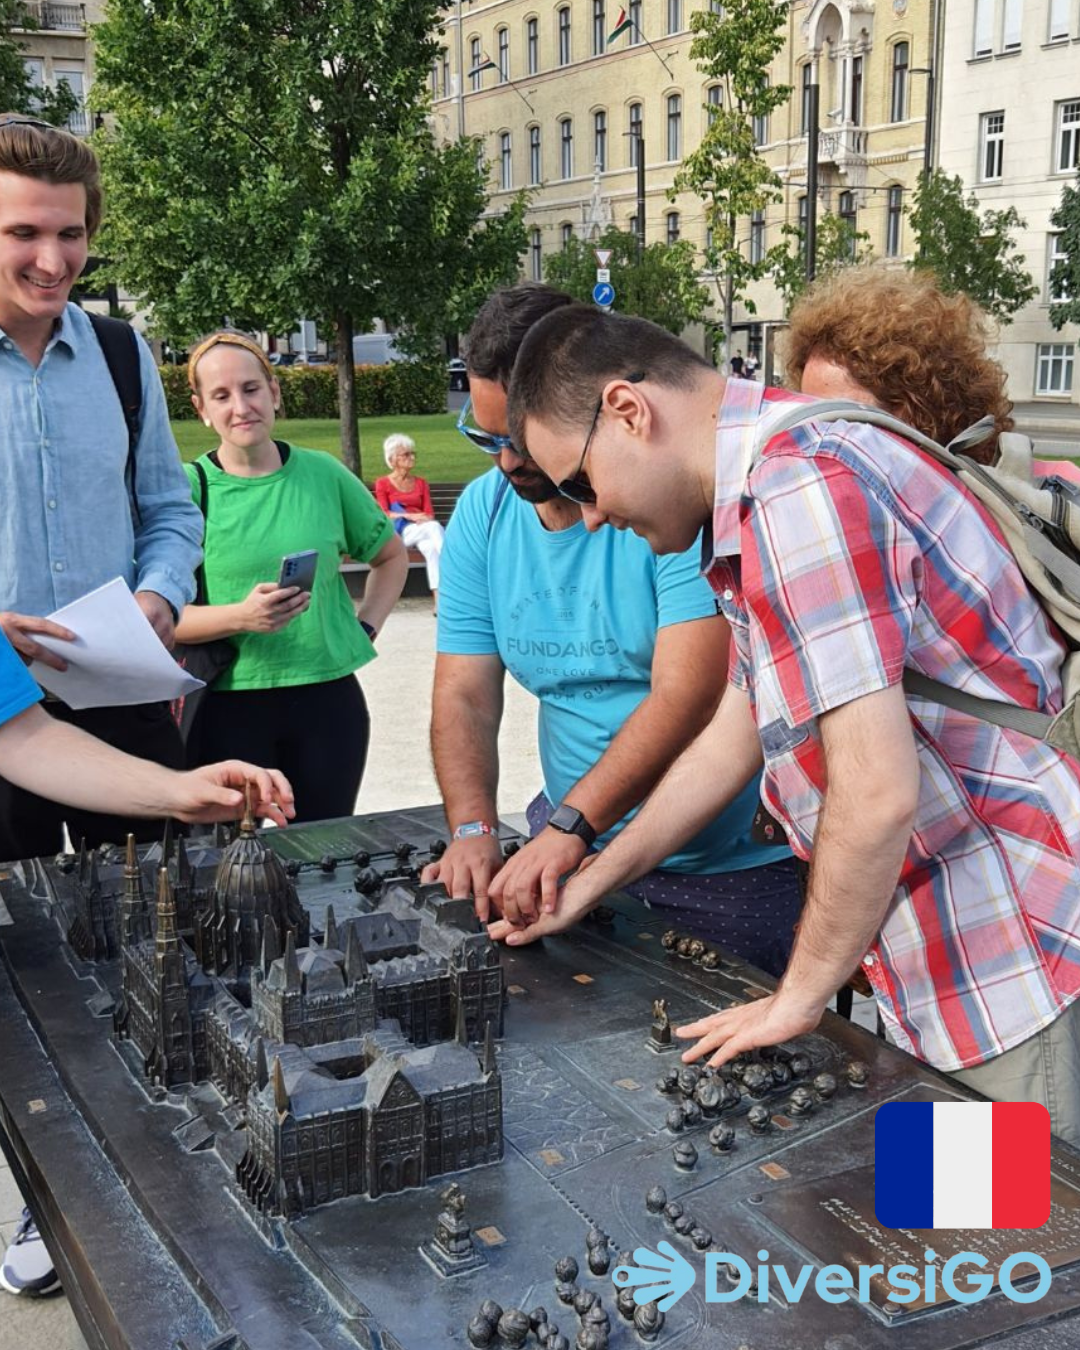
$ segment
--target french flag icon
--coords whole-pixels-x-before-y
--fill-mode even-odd
[[[878,1107],[875,1122],[875,1209],[878,1222],[886,1227],[922,1229],[1028,1229],[1041,1227],[1050,1215],[1050,1120],[1046,1107],[1038,1103],[952,1102],[890,1102]]]

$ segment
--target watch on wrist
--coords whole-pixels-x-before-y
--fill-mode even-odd
[[[371,642],[374,643],[377,635],[377,630],[370,623],[362,619],[359,622],[361,627],[368,637]]]
[[[583,841],[587,848],[592,846],[596,838],[596,831],[580,811],[563,802],[554,811],[548,821],[550,826],[563,833],[575,835]]]
[[[485,835],[494,836],[496,832],[490,824],[482,820],[476,820],[458,825],[453,831],[452,837],[454,840]]]

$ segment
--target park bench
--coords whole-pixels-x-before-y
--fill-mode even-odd
[[[448,523],[459,496],[466,485],[462,483],[431,482],[429,486],[436,520],[445,527]],[[408,551],[409,565],[409,575],[404,593],[408,595],[421,595],[427,593],[423,555],[416,549],[411,547]],[[362,593],[363,585],[362,579],[370,569],[368,564],[346,558],[341,565],[341,570],[354,596]]]

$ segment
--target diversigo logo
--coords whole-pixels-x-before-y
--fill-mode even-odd
[[[900,1229],[1033,1229],[1043,1226],[1050,1214],[1050,1127],[1047,1109],[1037,1104],[951,1102],[947,1103],[887,1103],[878,1109],[875,1126],[875,1212],[881,1226]],[[731,1303],[750,1296],[766,1304],[774,1288],[790,1303],[798,1303],[808,1290],[827,1303],[871,1302],[870,1283],[877,1276],[887,1281],[887,1298],[895,1304],[934,1303],[942,1295],[961,1304],[978,1303],[998,1286],[1007,1299],[1022,1304],[1038,1302],[1049,1291],[1053,1274],[1043,1256],[1026,1250],[1012,1253],[991,1272],[985,1256],[971,1250],[958,1251],[939,1267],[935,1251],[927,1249],[923,1266],[900,1262],[887,1270],[882,1266],[804,1265],[792,1272],[782,1264],[768,1264],[769,1251],[759,1251],[756,1269],[738,1253],[710,1252],[705,1255],[703,1290],[706,1303]],[[655,1251],[642,1247],[633,1251],[634,1266],[619,1265],[611,1275],[618,1288],[633,1288],[636,1304],[656,1303],[666,1313],[697,1283],[698,1270],[663,1239]]]

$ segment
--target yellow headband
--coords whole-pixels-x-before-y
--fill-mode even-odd
[[[249,352],[258,359],[269,380],[276,378],[274,371],[261,347],[252,339],[242,334],[229,332],[220,332],[211,335],[202,341],[190,355],[187,370],[189,385],[194,393],[199,393],[195,376],[197,363],[209,350],[218,345],[232,345]]]

